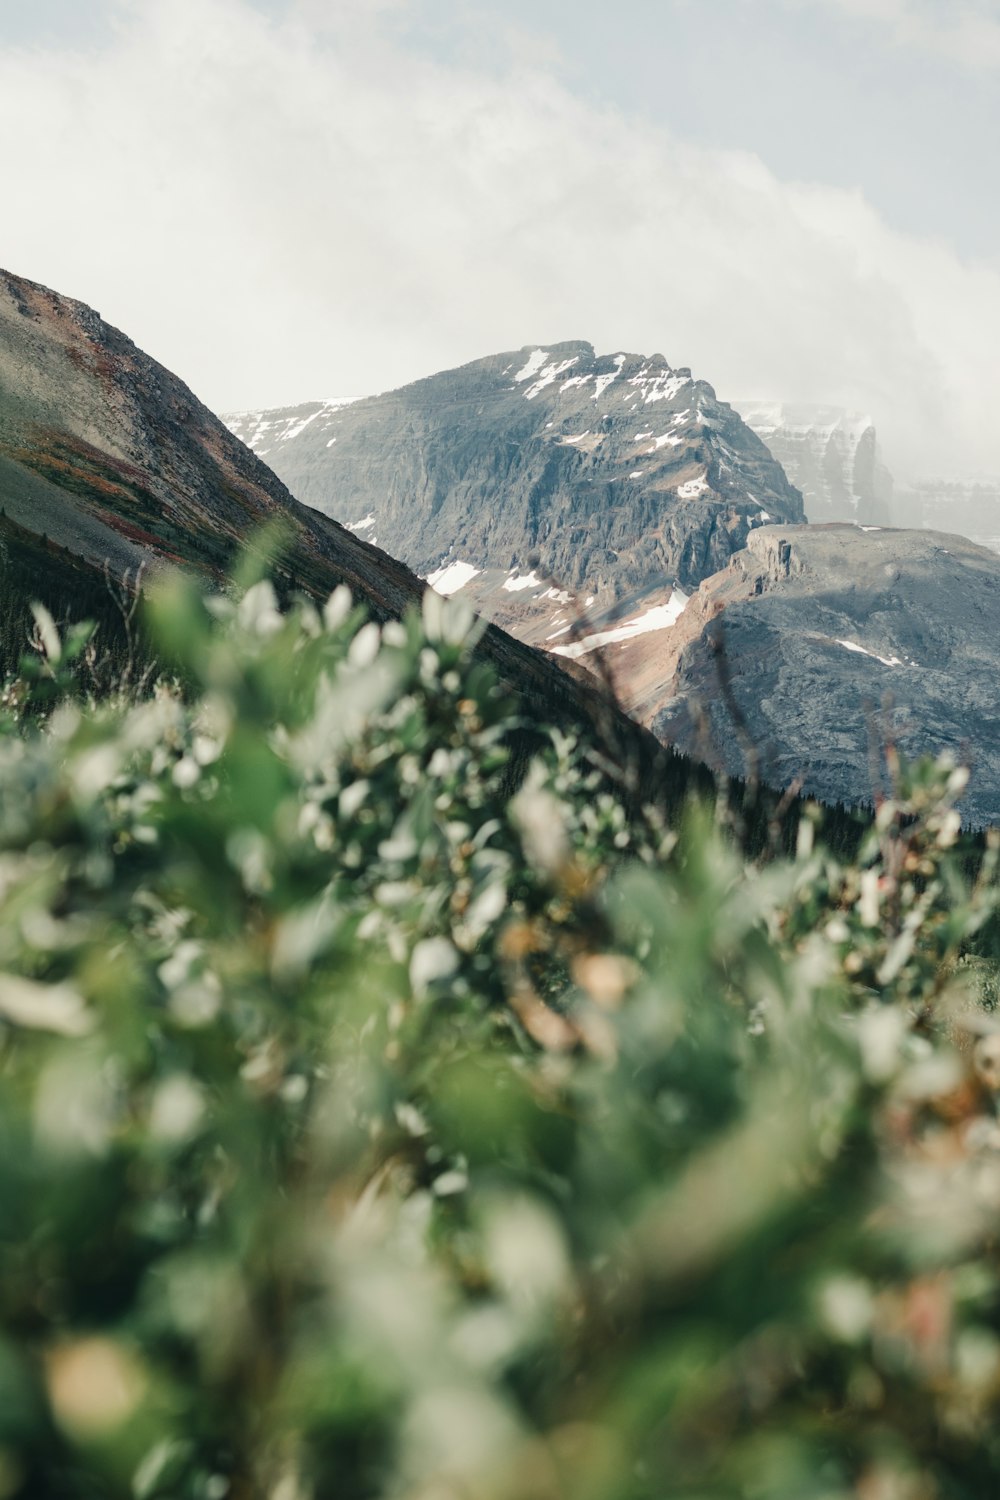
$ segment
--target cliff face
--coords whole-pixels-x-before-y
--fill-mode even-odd
[[[598,623],[604,612],[635,603],[650,591],[693,588],[743,547],[751,530],[769,520],[802,521],[802,500],[762,443],[706,383],[669,366],[661,355],[596,355],[590,344],[575,342],[499,354],[368,400],[309,404],[287,411],[236,414],[227,419],[232,430],[265,454],[293,493],[401,557],[444,592],[463,591],[483,612],[528,638],[541,639],[567,622],[572,601]]]
[[[882,525],[890,521],[894,489],[893,478],[883,463],[872,418],[832,407],[749,401],[736,404],[747,425],[762,439],[803,496],[806,514],[810,522],[846,521]]]
[[[884,747],[891,741],[908,756],[947,749],[972,759],[973,777],[963,810],[976,823],[1000,822],[1000,557],[960,537],[931,532],[829,526],[768,528],[753,532],[746,550],[700,587],[671,628],[611,648],[608,660],[628,707],[662,739],[733,774],[745,774],[756,762],[765,780],[779,786],[801,779],[806,792],[829,801],[863,802],[887,785]]]

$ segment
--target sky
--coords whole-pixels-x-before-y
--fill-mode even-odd
[[[1000,0],[573,0],[31,0],[0,0],[0,136],[4,141],[0,265],[90,303],[219,411],[378,391],[501,350],[583,337],[602,351],[660,352],[713,384],[721,397],[832,403],[871,413],[896,475],[1000,473],[1000,194]]]

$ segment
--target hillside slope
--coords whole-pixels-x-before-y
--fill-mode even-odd
[[[343,582],[378,621],[395,618],[420,601],[426,586],[407,567],[326,516],[293,499],[279,479],[175,377],[84,304],[0,270],[0,669],[14,665],[24,648],[29,601],[40,598],[58,618],[96,617],[112,631],[116,622],[105,575],[115,582],[172,564],[184,566],[213,586],[224,580],[240,549],[262,524],[280,517],[292,533],[280,563],[277,582],[322,598]],[[542,654],[490,627],[477,650],[522,697],[538,721],[577,730],[589,726],[641,761],[650,776],[662,777],[662,760],[650,735],[633,725],[586,682],[570,677]]]
[[[280,516],[288,522],[294,537],[289,565],[300,584],[317,592],[346,581],[382,619],[399,613],[421,590],[409,571],[294,501],[269,469],[245,449],[175,375],[156,363],[88,307],[17,276],[0,271],[0,501],[7,520],[101,569],[107,560],[113,573],[180,562],[217,581],[224,577],[240,546],[257,527]]]

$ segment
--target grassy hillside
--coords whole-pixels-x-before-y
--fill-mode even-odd
[[[996,1270],[998,973],[980,949],[996,907],[995,847],[964,849],[954,806],[966,774],[948,765],[899,768],[898,786],[849,862],[826,847],[818,812],[800,817],[794,856],[744,861],[716,814],[695,803],[672,827],[655,802],[617,793],[592,739],[532,724],[541,753],[513,796],[509,745],[526,711],[474,652],[471,617],[432,594],[407,622],[365,623],[345,591],[282,616],[269,583],[208,602],[178,579],[152,603],[156,650],[184,670],[186,694],[161,684],[138,702],[53,703],[73,676],[51,620],[39,614],[35,690],[51,689],[45,723],[24,717],[25,684],[7,691],[0,731],[0,1488],[4,1496],[468,1500],[983,1500],[1000,1476],[1000,1279]]]

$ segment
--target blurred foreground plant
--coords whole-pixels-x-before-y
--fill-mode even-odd
[[[748,867],[697,805],[677,830],[632,827],[579,745],[558,734],[515,797],[506,791],[506,743],[520,710],[471,657],[472,618],[428,592],[423,620],[366,625],[345,591],[282,615],[266,581],[234,599],[204,599],[177,580],[153,604],[157,642],[191,688],[160,686],[130,706],[56,705],[45,726],[0,740],[0,1496],[469,1500],[983,1500],[1000,1477],[1000,1280],[998,1270],[1000,1026],[987,1008],[996,969],[967,950],[996,911],[995,847],[970,875],[955,806],[963,775],[945,763],[906,770],[854,865],[836,861],[806,818],[796,859]]]

